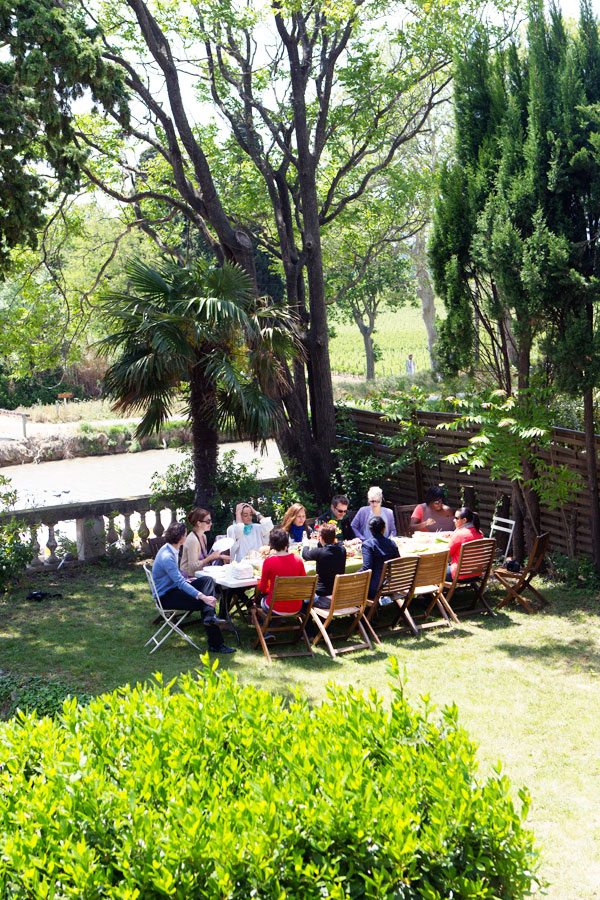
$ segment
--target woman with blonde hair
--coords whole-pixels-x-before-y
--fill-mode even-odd
[[[280,527],[289,532],[290,540],[298,543],[302,541],[304,536],[311,537],[313,530],[306,522],[306,509],[301,503],[297,502],[291,505],[285,513]]]
[[[382,517],[384,524],[384,536],[389,537],[395,536],[396,532],[393,511],[387,507],[383,507],[383,493],[381,488],[377,486],[372,486],[369,490],[367,495],[368,505],[360,508],[353,519],[351,524],[355,534],[359,538],[363,541],[370,540],[371,536],[369,526],[371,521],[377,517]]]

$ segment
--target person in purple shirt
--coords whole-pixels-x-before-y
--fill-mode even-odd
[[[167,609],[200,611],[207,635],[209,651],[227,653],[235,652],[235,648],[228,647],[224,643],[215,612],[216,600],[214,595],[215,583],[210,576],[201,576],[188,581],[179,570],[179,548],[183,546],[187,535],[187,529],[184,523],[172,522],[165,531],[164,536],[166,542],[159,550],[153,564],[152,573],[157,592],[164,608]]]
[[[368,505],[359,509],[352,521],[352,528],[356,536],[364,541],[370,538],[369,523],[375,516],[380,517],[384,520],[385,528],[384,532],[386,537],[396,536],[396,532],[393,511],[382,506],[383,494],[380,487],[374,486],[369,489],[368,494]]]

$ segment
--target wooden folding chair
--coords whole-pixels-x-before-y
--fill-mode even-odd
[[[260,645],[269,664],[274,659],[314,655],[310,642],[305,630],[310,614],[315,594],[318,577],[314,576],[276,577],[267,613],[259,606],[251,606],[250,613],[252,622],[257,632],[257,639],[253,645],[255,649]],[[293,644],[303,638],[308,651],[282,654],[270,654],[265,635],[274,635],[285,632],[292,636],[287,640],[279,641],[280,644]],[[285,611],[276,611],[273,606],[285,604]],[[308,604],[304,611],[303,604]]]
[[[467,611],[471,612],[475,611],[480,601],[488,613],[494,614],[485,597],[485,590],[491,573],[496,546],[495,540],[487,538],[467,542],[461,545],[457,567],[454,577],[451,581],[446,581],[444,586],[446,590],[443,600],[445,606],[448,611],[453,609],[451,601],[456,591],[462,592],[464,590],[469,589],[475,592],[475,599]]]
[[[459,621],[452,609],[445,604],[443,592],[445,583],[448,563],[449,552],[447,550],[442,552],[421,554],[419,558],[414,590],[414,597],[431,594],[433,599],[426,611],[424,618],[428,617],[433,607],[437,607],[443,618],[443,623],[452,628],[452,620],[459,625]],[[436,626],[438,622],[425,622],[419,627],[423,628]]]
[[[382,597],[389,596],[394,602],[393,609],[395,613],[395,618],[390,627],[375,630],[379,637],[385,636],[399,632],[398,624],[403,617],[415,636],[418,636],[418,629],[409,611],[409,606],[413,596],[419,557],[415,555],[392,559],[385,562],[379,587],[377,593],[373,599],[367,601],[366,619],[373,626],[374,617],[377,615]]]
[[[400,537],[410,537],[412,533],[410,526],[410,522],[416,503],[415,504],[405,505],[394,505],[393,509],[395,518],[397,535]]]
[[[535,610],[522,594],[527,589],[533,593],[543,606],[550,604],[545,597],[531,585],[531,581],[538,573],[546,553],[550,538],[550,532],[539,535],[536,539],[526,567],[521,572],[515,573],[501,567],[494,570],[493,575],[507,590],[507,594],[498,605],[499,609],[503,607],[512,599],[518,600],[530,614]]]
[[[143,568],[146,575],[155,604],[159,614],[156,621],[162,621],[162,625],[151,638],[147,641],[145,645],[154,644],[151,653],[155,652],[173,632],[178,634],[199,652],[203,652],[180,627],[184,620],[191,614],[192,610],[171,610],[163,608],[153,577],[151,568],[147,564],[143,564]],[[159,641],[159,636],[164,632],[165,633]]]
[[[365,627],[369,630],[376,643],[381,643],[367,619],[364,617],[371,574],[371,569],[351,574],[336,575],[329,609],[312,608],[311,615],[319,631],[312,641],[314,647],[323,637],[332,659],[341,653],[361,649],[373,649],[369,636]],[[347,640],[357,627],[363,638],[363,642],[347,644],[334,650],[332,640],[338,639],[328,634],[328,629],[333,619],[348,615],[352,620],[349,630],[339,638]]]

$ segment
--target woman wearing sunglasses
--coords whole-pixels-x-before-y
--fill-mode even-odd
[[[385,526],[384,535],[389,538],[396,535],[396,531],[393,512],[391,509],[382,506],[383,494],[380,487],[374,486],[369,489],[368,494],[368,505],[359,509],[351,523],[355,535],[363,541],[371,538],[371,533],[369,529],[369,523],[376,517],[382,517]]]
[[[458,561],[462,544],[475,540],[479,540],[483,539],[483,535],[480,529],[480,521],[478,513],[474,512],[468,508],[464,507],[457,510],[454,516],[454,525],[455,529],[450,538],[449,547],[449,563],[447,573],[447,580],[452,580],[458,566]]]
[[[184,543],[180,568],[184,575],[190,578],[194,578],[197,571],[219,560],[227,563],[231,560],[228,554],[216,552],[208,553],[206,534],[212,527],[212,520],[210,512],[201,508],[194,508],[188,515],[187,519],[191,528]]]

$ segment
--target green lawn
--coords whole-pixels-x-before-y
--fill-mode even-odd
[[[407,691],[414,701],[427,694],[435,705],[457,703],[461,721],[479,745],[482,772],[501,760],[513,786],[515,800],[519,786],[527,785],[533,800],[529,821],[542,848],[542,873],[549,882],[549,900],[589,900],[600,897],[600,763],[597,750],[600,739],[600,623],[598,597],[574,594],[553,585],[545,589],[552,606],[533,617],[512,608],[492,618],[473,617],[459,629],[430,629],[418,641],[408,636],[386,641],[382,651],[354,653],[334,662],[319,648],[316,659],[295,659],[266,666],[261,654],[252,650],[250,630],[242,628],[242,651],[221,660],[220,665],[236,673],[243,682],[259,683],[269,690],[284,692],[300,685],[311,702],[323,700],[329,679],[388,694],[386,664],[388,654],[396,655],[407,676]],[[5,598],[0,607],[0,668],[16,674],[49,674],[80,691],[103,692],[125,683],[143,681],[159,670],[168,679],[199,664],[197,654],[174,636],[151,657],[143,645],[152,632],[153,610],[141,568],[98,566],[39,576]],[[31,587],[61,591],[64,597],[37,604],[23,599]],[[204,647],[203,627],[191,625],[190,633]]]
[[[377,318],[376,331],[373,339],[383,354],[375,366],[376,376],[395,376],[404,375],[407,356],[411,352],[415,360],[417,373],[429,371],[429,357],[427,349],[427,335],[420,308],[406,307],[394,312],[384,312]],[[330,352],[331,368],[334,373],[347,373],[353,375],[366,375],[366,363],[363,338],[355,324],[331,321],[336,335],[330,342]]]

